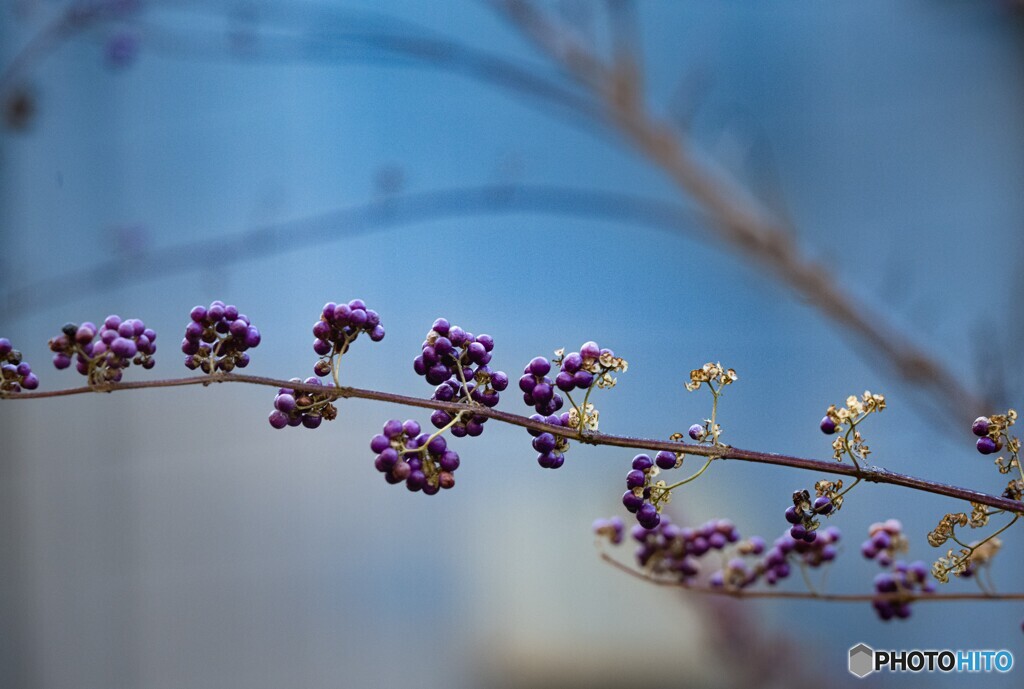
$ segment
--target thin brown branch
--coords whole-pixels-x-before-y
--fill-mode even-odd
[[[527,417],[481,406],[412,397],[393,393],[349,387],[332,388],[264,377],[231,373],[171,379],[114,383],[97,386],[38,392],[23,392],[5,395],[2,399],[26,401],[95,393],[201,385],[206,386],[217,383],[242,383],[278,388],[289,388],[329,396],[333,399],[367,399],[413,407],[458,413],[466,411],[504,423],[542,432],[547,432],[586,444],[655,451],[684,452],[690,455],[781,466],[822,473],[848,475],[865,481],[887,484],[978,503],[1013,513],[1024,513],[1024,503],[976,491],[890,471],[880,467],[856,467],[838,462],[810,459],[723,446],[710,446],[580,431],[536,421]]]

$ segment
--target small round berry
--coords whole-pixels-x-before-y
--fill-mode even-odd
[[[390,448],[390,441],[385,435],[376,435],[371,439],[370,446],[371,450],[376,453],[381,453],[386,449]]]
[[[795,506],[791,506],[786,509],[785,514],[786,521],[792,524],[797,524],[801,523],[802,519],[802,515],[800,514]]]
[[[827,435],[833,434],[839,429],[834,419],[830,416],[826,415],[820,422],[820,428],[823,433]]]
[[[574,374],[581,369],[583,362],[582,356],[576,352],[572,352],[563,359],[561,366],[563,371],[569,374]]]
[[[595,359],[599,358],[601,350],[596,343],[592,341],[589,341],[582,345],[579,353],[583,359]]]
[[[978,452],[984,455],[988,455],[997,452],[999,449],[999,444],[992,438],[986,436],[978,439],[976,446]]]
[[[831,513],[833,509],[832,501],[826,496],[819,496],[813,503],[813,511],[818,514],[827,515]]]
[[[533,448],[540,453],[548,453],[555,449],[557,443],[555,437],[550,433],[545,432],[536,437],[532,442]]]
[[[693,424],[688,430],[688,434],[691,439],[700,441],[703,438],[705,433],[705,429],[703,425],[697,424]]]
[[[450,324],[448,320],[443,318],[437,318],[432,326],[432,330],[442,336],[447,336],[450,329]]]
[[[441,457],[439,464],[442,470],[446,472],[454,472],[460,465],[460,459],[458,454],[451,450],[447,450]]]
[[[269,422],[272,427],[276,429],[281,429],[288,425],[289,419],[288,414],[276,409],[269,414]]]
[[[644,486],[647,477],[643,471],[633,470],[627,474],[626,481],[627,488],[632,489]]]
[[[582,389],[589,389],[593,383],[594,379],[594,375],[588,371],[580,370],[573,375],[573,381],[576,386]]]
[[[660,515],[654,505],[650,503],[644,503],[638,510],[636,514],[638,523],[645,528],[650,529],[657,527],[661,520]]]
[[[562,370],[556,377],[555,384],[561,390],[567,392],[571,392],[575,387],[574,375]]]
[[[659,451],[655,458],[656,463],[658,467],[664,470],[667,470],[675,468],[677,459],[674,453],[666,451]]]
[[[402,434],[403,430],[403,426],[401,421],[394,419],[385,422],[383,429],[383,435],[392,440]]]
[[[275,408],[287,414],[296,408],[296,400],[294,396],[290,394],[282,393],[275,398],[274,404]]]
[[[637,495],[631,490],[627,490],[623,495],[622,500],[624,507],[630,512],[635,514],[644,503],[643,498]]]
[[[979,437],[988,435],[990,428],[990,418],[982,416],[977,418],[972,425],[972,432]]]
[[[133,357],[137,352],[137,346],[133,341],[124,337],[117,337],[111,345],[111,351],[118,356],[127,359]]]
[[[550,371],[550,363],[545,357],[536,357],[528,363],[529,372],[536,376],[546,376]]]
[[[411,491],[421,491],[426,484],[426,476],[421,470],[411,471],[406,481],[407,488]]]
[[[503,372],[497,371],[491,374],[491,385],[497,392],[503,391],[507,388],[509,381],[508,376]]]
[[[643,472],[648,470],[654,465],[653,461],[647,454],[637,454],[632,461],[632,469]]]

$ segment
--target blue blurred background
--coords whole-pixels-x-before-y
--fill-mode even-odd
[[[380,344],[359,341],[342,368],[348,384],[419,396],[430,394],[410,364],[434,317],[495,337],[495,364],[513,375],[532,357],[594,338],[631,362],[616,389],[598,395],[603,432],[665,438],[708,415],[708,399],[684,392],[684,375],[707,360],[719,360],[740,373],[720,408],[727,443],[826,459],[832,450],[815,427],[825,408],[865,389],[886,393],[891,407],[865,427],[878,465],[999,494],[1006,481],[971,449],[971,436],[876,364],[848,335],[765,273],[714,241],[691,203],[609,129],[467,65],[469,50],[486,51],[554,84],[568,82],[500,16],[472,2],[84,2],[4,0],[0,20],[5,123],[0,136],[0,329],[39,371],[44,390],[79,385],[77,373],[52,370],[45,342],[67,321],[99,320],[110,313],[141,318],[160,333],[156,370],[130,372],[133,379],[184,375],[177,346],[191,307],[218,298],[238,305],[264,333],[249,372],[282,378],[311,375],[311,327],[323,302],[361,297],[381,313],[388,335]],[[1021,661],[1021,603],[918,604],[910,621],[880,623],[869,606],[763,601],[720,604],[638,582],[600,562],[589,530],[593,518],[623,513],[619,500],[631,451],[575,446],[558,472],[540,470],[524,431],[491,423],[482,437],[454,442],[463,459],[456,489],[432,498],[387,485],[373,467],[367,440],[387,418],[427,415],[374,402],[341,402],[339,418],[316,431],[269,428],[272,390],[219,385],[2,404],[0,435],[0,684],[12,687],[243,687],[782,686],[800,675],[847,683],[846,649],[862,640],[875,648],[1009,648]],[[1021,402],[1019,297],[1024,211],[1024,21],[1011,2],[643,2],[633,12],[650,106],[796,227],[799,246],[828,265],[835,280],[939,357],[964,383],[1008,404]],[[723,461],[672,501],[674,519],[693,523],[728,515],[745,535],[782,533],[788,496],[816,475]],[[935,559],[923,536],[956,502],[874,485],[853,492],[835,522],[847,536],[828,590],[867,591],[877,568],[856,553],[870,522],[893,516],[905,522],[913,559]],[[599,46],[609,41],[606,4],[577,1],[542,5]],[[1021,590],[1024,539],[1010,531],[992,575],[1001,590]],[[863,685],[948,685],[964,677],[874,677]],[[418,58],[386,48],[411,37],[432,41]],[[1018,669],[983,679],[987,687],[1020,686]],[[527,408],[509,393],[500,408],[521,413]],[[976,590],[973,581],[953,581],[948,590]]]

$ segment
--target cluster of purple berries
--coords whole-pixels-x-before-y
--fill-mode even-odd
[[[314,365],[314,374],[322,377],[330,374],[333,367],[332,358],[344,354],[361,333],[367,334],[372,341],[379,342],[385,337],[385,331],[377,312],[368,308],[362,299],[354,299],[347,303],[336,304],[331,301],[323,306],[320,319],[313,326],[314,341],[313,348],[317,355],[323,357]]]
[[[601,349],[594,341],[588,341],[582,345],[579,352],[572,352],[563,356],[559,355],[555,360],[560,369],[555,378],[555,385],[564,392],[569,393],[576,389],[587,390],[594,384],[596,374],[601,373],[601,365],[600,360],[603,356],[608,360],[614,358],[614,353],[609,349]]]
[[[0,338],[0,393],[14,393],[19,392],[23,389],[28,390],[35,390],[39,384],[39,379],[32,371],[30,365],[23,360],[22,353],[18,350],[13,349],[11,342],[6,338]]]
[[[891,519],[873,524],[869,527],[869,538],[861,544],[861,554],[867,559],[876,561],[881,567],[889,567],[893,562],[894,554],[906,549],[906,539],[902,532],[902,523],[895,519]]]
[[[807,491],[796,491],[793,495],[793,505],[787,508],[785,512],[785,519],[792,525],[789,532],[793,539],[813,543],[817,537],[817,528],[819,523],[816,517],[829,515],[833,510],[833,503],[828,496],[822,495],[817,497],[811,502]]]
[[[597,381],[601,382],[610,370],[624,370],[625,362],[615,358],[611,349],[602,349],[594,341],[588,341],[581,346],[580,351],[563,354],[561,349],[556,354],[556,358],[550,361],[544,357],[536,357],[527,364],[519,383],[526,404],[534,407],[540,415],[552,415],[564,405],[564,400],[555,390],[555,388],[569,394],[576,389],[589,390]],[[560,368],[553,381],[549,376],[552,370],[552,363]]]
[[[554,383],[548,376],[551,370],[551,362],[543,357],[535,357],[525,366],[523,375],[519,381],[519,386],[526,404],[534,407],[538,414],[549,416],[554,414],[562,408],[564,400],[555,390]]]
[[[451,489],[455,484],[454,473],[460,465],[459,454],[448,448],[444,437],[440,435],[433,436],[421,432],[420,424],[413,420],[389,420],[384,424],[382,433],[371,438],[370,447],[376,453],[375,466],[390,484],[396,484],[404,481],[408,490],[415,492],[420,491],[428,495],[436,494],[442,489]]]
[[[122,379],[123,371],[133,363],[149,370],[156,364],[153,358],[156,350],[156,333],[138,319],[122,319],[116,315],[109,315],[99,328],[89,321],[80,325],[69,323],[63,326],[61,334],[49,340],[49,349],[54,352],[53,363],[57,369],[69,368],[74,357],[77,372],[87,376],[90,385],[108,382],[118,382]]]
[[[727,519],[711,520],[697,528],[677,527],[666,516],[654,530],[635,526],[631,535],[641,544],[636,553],[638,564],[653,574],[672,577],[685,584],[693,582],[700,572],[700,558],[710,552],[717,552],[726,558],[725,549],[731,544],[735,544],[733,555],[722,568],[710,573],[707,584],[714,588],[742,589],[762,580],[771,586],[791,575],[791,560],[796,559],[804,565],[816,568],[835,559],[841,534],[836,527],[825,528],[813,543],[794,539],[787,532],[775,540],[769,549],[763,538],[756,536],[743,540],[733,523]]]
[[[874,588],[877,593],[889,595],[873,599],[872,604],[880,619],[887,621],[894,618],[905,619],[911,616],[910,601],[890,595],[904,593],[911,595],[922,593],[927,594],[935,592],[935,585],[930,581],[928,566],[922,560],[908,564],[902,561],[896,561],[891,571],[878,574],[874,579]]]
[[[709,579],[709,584],[714,587],[745,588],[762,579],[769,585],[774,585],[791,575],[790,560],[794,558],[806,566],[816,568],[835,559],[837,552],[836,543],[841,539],[841,532],[835,527],[827,527],[812,543],[802,539],[795,539],[787,532],[774,541],[772,547],[765,552],[763,540],[754,547],[747,550],[746,554],[756,555],[765,554],[760,560],[750,564],[740,558],[734,558],[728,562],[725,568],[713,574]]]
[[[563,465],[565,459],[564,455],[570,445],[566,438],[547,432],[542,432],[532,429],[527,430],[533,437],[532,446],[538,452],[537,461],[542,468],[557,469]],[[539,414],[530,415],[531,420],[543,422],[555,426],[559,426],[567,428],[570,426],[570,415],[567,411],[561,414],[552,414],[546,417]]]
[[[979,453],[986,455],[992,454],[998,452],[1003,449],[1002,436],[1002,428],[997,424],[993,424],[991,419],[987,417],[979,417],[972,423],[972,432],[979,437],[976,443],[976,447]]]
[[[414,370],[431,384],[437,386],[431,398],[438,401],[475,403],[490,408],[498,404],[501,392],[507,388],[509,380],[505,372],[492,370],[489,366],[494,346],[494,338],[485,334],[475,335],[451,324],[447,319],[439,318],[434,323],[422,345],[421,354],[414,359]],[[431,416],[431,424],[440,429],[450,426],[453,437],[480,436],[487,416],[461,413],[458,418],[445,410],[435,410]]]
[[[789,559],[791,555],[807,566],[816,568],[834,560],[838,552],[836,545],[841,538],[841,532],[837,527],[831,526],[820,530],[812,541],[794,538],[788,531],[774,541],[772,548],[768,550],[763,559],[758,565],[758,570],[768,584],[773,585],[790,574]]]
[[[333,395],[328,391],[321,395],[315,392],[300,391],[290,388],[280,388],[274,400],[274,409],[269,416],[269,424],[276,429],[281,429],[287,426],[296,427],[301,425],[312,430],[320,426],[323,420],[332,420],[337,417],[337,409],[332,403]],[[304,380],[292,377],[291,382],[328,388],[334,388],[332,383],[323,383],[317,378],[311,377]]]
[[[190,313],[190,321],[186,327],[181,349],[186,356],[184,362],[186,367],[191,370],[201,369],[205,373],[230,372],[235,368],[244,368],[251,362],[247,350],[260,345],[261,337],[258,329],[252,325],[248,317],[240,313],[235,305],[230,305],[218,300],[211,303],[209,307],[195,306]]]
[[[632,537],[640,544],[636,552],[637,563],[653,574],[671,576],[685,583],[691,581],[700,571],[698,559],[710,552],[721,552],[730,544],[740,541],[740,534],[733,523],[726,519],[711,520],[696,528],[677,526],[666,516],[651,529],[636,525],[632,530]],[[759,539],[762,549],[764,543]]]
[[[664,450],[659,452],[653,460],[647,454],[639,454],[634,457],[631,470],[626,475],[626,491],[623,495],[622,501],[627,510],[635,515],[640,526],[647,529],[653,529],[659,525],[661,516],[653,498],[658,486],[652,486],[652,479],[657,473],[656,469],[671,469],[676,467],[680,459],[676,454]]]

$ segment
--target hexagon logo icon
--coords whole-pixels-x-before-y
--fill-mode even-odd
[[[849,649],[849,663],[848,668],[851,673],[859,678],[863,678],[874,671],[874,650],[863,643],[859,644]]]

